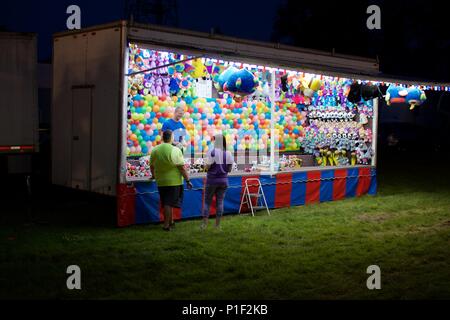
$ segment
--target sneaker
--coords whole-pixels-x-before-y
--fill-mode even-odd
[[[163,227],[163,230],[166,231],[171,231],[170,225],[169,227]]]
[[[175,228],[175,222],[171,222],[173,223],[170,223],[170,227],[173,228]]]

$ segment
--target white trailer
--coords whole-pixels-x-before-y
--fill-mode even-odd
[[[0,151],[0,155],[6,163],[6,173],[29,173],[31,169],[31,157],[33,153],[39,151],[38,117],[37,86],[37,35],[32,33],[20,33],[0,32]]]
[[[175,50],[182,53],[199,55],[206,54],[211,57],[232,61],[233,59],[248,63],[290,69],[300,68],[306,72],[310,71],[351,78],[357,75],[367,79],[371,77],[375,80],[379,72],[379,66],[376,60],[275,44],[265,43],[203,33],[150,25],[131,24],[125,20],[113,23],[79,30],[61,32],[54,35],[53,45],[52,152],[52,180],[55,184],[108,195],[116,195],[116,187],[125,183],[126,164],[125,153],[126,144],[127,94],[126,85],[128,43],[133,42],[155,49]]]

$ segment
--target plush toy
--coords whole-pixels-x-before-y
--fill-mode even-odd
[[[150,69],[155,68],[156,68],[156,65],[157,55],[156,55],[153,53],[149,58],[149,67]]]
[[[385,100],[386,100],[388,106],[389,106],[394,103],[405,103],[406,101],[406,97],[408,93],[408,91],[404,88],[391,84],[388,88],[386,92]]]
[[[223,87],[225,83],[229,80],[230,77],[238,71],[240,70],[233,66],[231,66],[225,70],[217,77],[217,81],[214,84],[216,88],[219,92],[223,92],[224,91]]]
[[[354,166],[356,165],[357,160],[357,156],[356,152],[353,151],[351,154],[351,165]]]
[[[162,78],[157,78],[155,82],[155,86],[156,96],[160,97],[161,95],[162,97],[162,92],[163,82]]]
[[[187,73],[192,73],[194,70],[194,66],[190,63],[186,62],[185,64],[184,62],[184,71]]]
[[[182,73],[185,69],[185,65],[182,63],[179,63],[175,64],[175,72],[180,73]]]
[[[213,64],[212,60],[207,59],[204,64],[206,68],[207,74],[211,75],[212,73],[213,75],[213,68],[214,62]]]
[[[412,110],[417,106],[421,105],[426,99],[426,97],[425,92],[415,87],[411,87],[407,89],[408,93],[405,98],[406,102],[406,103],[410,104],[410,110]]]
[[[170,77],[170,81],[169,86],[169,90],[171,95],[177,95],[180,90],[179,81],[179,79]]]
[[[244,96],[254,93],[259,83],[255,75],[246,69],[242,69],[232,74],[225,83],[222,90]]]
[[[191,76],[196,79],[209,76],[208,75],[208,71],[200,58],[199,58],[192,60],[193,71],[191,72]]]
[[[153,76],[150,74],[146,74],[144,78],[144,86],[148,91],[149,94],[154,96],[156,95],[155,80],[154,76]]]
[[[300,88],[303,93],[303,95],[309,98],[311,98],[314,94],[314,93],[320,89],[322,85],[322,81],[318,78],[302,78],[300,84]]]
[[[167,58],[162,57],[164,56],[159,56],[158,59],[158,67],[161,67],[157,70],[159,70],[159,74],[167,74],[168,72],[168,70],[167,66],[165,66],[167,63]]]
[[[331,166],[335,165],[334,164],[333,154],[332,151],[328,150],[327,150],[325,154],[326,154],[326,157],[328,161],[328,165]]]
[[[171,78],[169,77],[164,77],[163,80],[164,88],[163,86],[163,91],[164,95],[169,96],[170,94],[170,86]]]
[[[321,152],[316,151],[315,154],[315,159],[318,166],[322,166],[323,158],[322,160]]]
[[[289,75],[285,74],[281,77],[280,81],[281,79],[281,89],[283,92],[287,92],[288,90],[288,76]]]
[[[348,101],[352,102],[353,103],[359,103],[361,100],[361,84],[355,81],[348,87],[347,96]]]
[[[381,96],[380,92],[379,87],[373,84],[369,83],[367,84],[363,84],[361,87],[361,95],[362,99],[366,101],[371,100],[377,98]]]

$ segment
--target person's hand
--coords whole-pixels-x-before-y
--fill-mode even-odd
[[[186,181],[187,186],[190,191],[193,187],[192,182],[190,181]]]

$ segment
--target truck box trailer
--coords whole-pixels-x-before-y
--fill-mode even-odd
[[[0,155],[7,164],[2,168],[8,173],[21,173],[31,171],[31,154],[39,151],[38,114],[37,89],[37,35],[30,33],[22,33],[0,32],[0,138]]]

